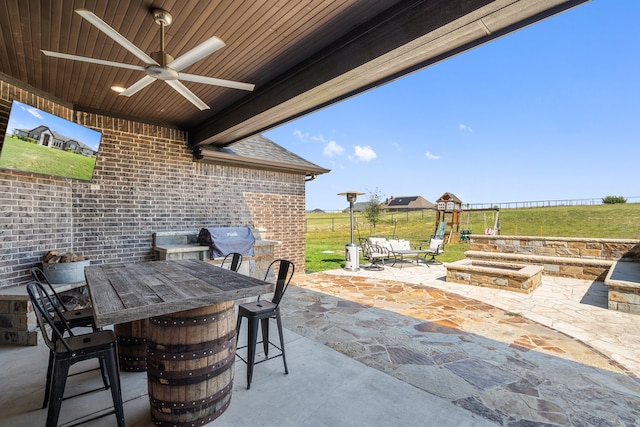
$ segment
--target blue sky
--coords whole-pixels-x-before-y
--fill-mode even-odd
[[[332,171],[306,184],[307,209],[343,209],[348,203],[338,193],[348,190],[370,193],[376,191],[383,197],[420,195],[433,202],[445,192],[455,193],[464,203],[474,203],[601,198],[608,195],[639,196],[637,171],[640,155],[640,0],[593,0],[587,3],[477,48],[281,126],[263,135],[306,159]]]
[[[28,105],[14,101],[7,127],[7,133],[13,134],[15,129],[23,129],[30,130],[42,125],[46,125],[51,130],[85,144],[97,152],[101,141],[101,133],[50,114]]]

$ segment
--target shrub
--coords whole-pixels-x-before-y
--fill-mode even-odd
[[[610,204],[625,203],[628,201],[622,196],[607,196],[602,199],[603,204]]]

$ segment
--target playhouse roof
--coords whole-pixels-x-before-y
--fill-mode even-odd
[[[437,202],[446,202],[450,201],[462,204],[462,201],[452,193],[446,192],[441,197],[437,199]]]

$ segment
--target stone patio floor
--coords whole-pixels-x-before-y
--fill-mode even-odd
[[[300,335],[322,343],[360,362],[397,378],[500,425],[511,426],[630,426],[640,424],[640,333],[637,328],[639,316],[607,310],[606,287],[601,282],[544,277],[541,285],[530,295],[508,291],[445,282],[445,266],[405,264],[402,268],[388,266],[382,271],[361,270],[355,273],[340,270],[311,274],[294,279],[282,307],[285,327]]]

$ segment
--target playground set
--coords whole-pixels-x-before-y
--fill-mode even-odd
[[[436,228],[434,234],[434,238],[439,238],[445,240],[447,244],[455,240],[464,241],[468,241],[469,237],[472,232],[470,228],[470,217],[472,213],[481,212],[484,214],[484,234],[489,235],[499,235],[500,227],[499,215],[500,211],[498,207],[473,209],[463,209],[463,204],[461,200],[453,194],[446,192],[437,200],[436,221]],[[487,218],[487,213],[491,213],[491,218]],[[463,222],[464,228],[460,229]],[[465,217],[464,221],[461,219]]]

